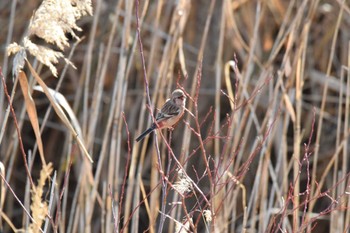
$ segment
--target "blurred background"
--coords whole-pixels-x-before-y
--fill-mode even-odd
[[[54,77],[49,69],[28,53],[27,59],[49,88],[55,89],[65,97],[79,122],[84,143],[94,162],[90,164],[83,156],[72,134],[52,109],[50,101],[43,93],[34,91],[32,95],[35,103],[40,126],[46,162],[52,162],[53,171],[43,191],[42,200],[50,204],[46,232],[198,232],[348,232],[350,225],[349,135],[350,87],[349,62],[350,56],[350,2],[340,0],[260,0],[215,0],[139,1],[92,0],[93,15],[84,16],[76,22],[82,30],[74,32],[82,39],[78,42],[70,33],[66,33],[70,45],[63,53],[77,67],[67,66],[62,58],[57,64],[58,78]],[[24,209],[30,213],[31,192],[13,116],[8,109],[8,100],[1,85],[0,109],[1,134],[0,143],[0,160],[4,167],[2,183],[0,229],[4,232],[27,230],[31,220]],[[23,95],[18,83],[12,76],[13,57],[7,57],[6,47],[13,42],[20,44],[27,32],[32,15],[42,2],[38,0],[5,0],[0,2],[1,49],[0,62],[4,79],[11,97],[33,181],[37,183],[43,165],[38,155],[35,135],[27,114]],[[151,111],[156,112],[177,86],[183,88],[188,94],[187,109],[194,114],[187,113],[171,133],[164,130],[137,144],[134,139],[152,123]],[[37,36],[32,36],[32,41],[59,50]],[[27,75],[30,86],[37,85],[26,65],[23,70]],[[184,193],[178,191],[181,181],[190,186]],[[145,77],[147,81],[151,103],[147,101]],[[79,6],[79,1],[72,1],[73,6]],[[140,40],[142,44],[143,65],[140,49]],[[205,214],[210,213],[212,220],[208,220]],[[4,179],[14,191],[9,191]],[[14,198],[14,192],[24,207]],[[136,33],[138,23],[141,34]]]

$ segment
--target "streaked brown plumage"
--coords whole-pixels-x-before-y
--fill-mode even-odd
[[[171,98],[166,101],[159,112],[156,117],[156,123],[153,123],[150,128],[146,130],[139,136],[136,139],[137,142],[141,141],[145,136],[152,132],[156,129],[169,128],[173,127],[181,118],[184,113],[186,100],[186,96],[181,89],[177,89],[172,92]]]

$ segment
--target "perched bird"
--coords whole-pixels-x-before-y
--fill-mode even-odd
[[[152,132],[156,129],[171,128],[179,121],[184,113],[186,100],[186,96],[182,90],[178,89],[177,89],[172,92],[171,98],[166,101],[156,116],[156,123],[154,123],[138,137],[136,139],[137,142],[141,141],[145,136]]]

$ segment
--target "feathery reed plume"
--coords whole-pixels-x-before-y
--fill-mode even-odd
[[[203,211],[203,212],[206,222],[211,222],[212,220],[212,212],[208,209],[206,210]]]
[[[21,45],[20,45],[15,42],[11,44],[7,47],[7,51],[8,55],[15,54],[13,68],[12,72],[14,76],[18,74],[18,71],[22,69],[24,65],[24,61],[26,58],[26,51],[27,51],[50,69],[53,75],[57,77],[57,70],[55,66],[58,62],[58,59],[63,58],[68,64],[73,65],[64,56],[61,51],[64,51],[65,47],[69,47],[68,39],[66,35],[68,33],[74,38],[78,40],[79,38],[73,31],[81,31],[82,29],[76,25],[76,21],[83,16],[87,14],[92,15],[92,11],[91,0],[44,0],[37,10],[34,13],[30,22],[27,34],[24,38]],[[30,38],[32,36],[36,36],[44,40],[50,44],[56,45],[60,51],[57,51],[45,46],[35,44]]]
[[[185,175],[184,175],[182,170],[180,169],[179,168],[178,175],[179,179],[173,186],[174,189],[182,195],[184,195],[192,190],[193,190],[192,183],[192,181]]]
[[[53,168],[51,163],[46,164],[48,165],[43,165],[43,167],[41,171],[40,172],[40,177],[38,181],[38,183],[35,189],[35,192],[32,188],[31,194],[32,192],[31,198],[32,202],[30,207],[31,209],[33,218],[35,222],[32,222],[29,226],[29,232],[37,232],[41,231],[39,229],[42,224],[43,223],[48,212],[48,205],[43,199],[42,201],[43,193],[43,189],[45,185],[46,180],[50,178],[49,177],[52,172]]]

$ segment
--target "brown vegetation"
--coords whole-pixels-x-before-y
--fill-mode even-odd
[[[0,232],[277,232],[347,232],[350,228],[350,163],[349,159],[350,107],[350,4],[343,0],[320,1],[316,0],[287,1],[279,0],[255,1],[240,0],[214,1],[152,1],[50,0],[6,1],[0,3],[2,31],[0,38],[1,49],[0,136]],[[187,110],[183,119],[172,131],[158,131],[137,144],[134,139],[154,120],[153,116],[174,88],[181,88],[187,95]]]

